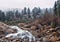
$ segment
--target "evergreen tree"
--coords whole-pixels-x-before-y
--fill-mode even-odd
[[[24,15],[27,14],[27,8],[25,6],[23,12]]]
[[[36,7],[34,7],[32,11],[33,17],[36,18],[38,17],[36,17],[38,13],[38,8]]]
[[[8,21],[13,20],[14,17],[14,13],[12,11],[8,11],[6,14],[6,18]]]
[[[49,13],[47,8],[46,7],[44,14],[44,18],[48,18],[49,17]]]
[[[16,18],[20,18],[20,14],[17,9],[15,13]]]
[[[30,13],[31,15],[29,7],[27,10],[28,18],[31,18]]]
[[[0,9],[0,22],[2,19],[2,11]]]
[[[30,9],[28,7],[27,12],[27,14],[30,14]]]
[[[38,13],[41,13],[41,10],[42,9],[38,8]]]
[[[0,20],[5,21],[5,14],[6,13],[2,12],[2,19]]]
[[[0,21],[4,21],[5,20],[5,16],[4,11],[3,13],[0,9]]]
[[[57,5],[58,6],[57,9],[59,18],[60,16],[60,3],[59,1]]]
[[[58,16],[57,11],[57,3],[55,1],[54,8],[54,13],[57,17]]]

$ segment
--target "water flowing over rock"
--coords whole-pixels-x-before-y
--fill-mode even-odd
[[[12,33],[5,36],[5,37],[9,38],[7,37],[12,37],[14,39],[18,38],[25,39],[29,39],[29,42],[34,41],[35,41],[35,37],[28,31],[20,29],[18,26],[9,26],[10,28],[18,30],[17,31],[17,33]]]
[[[16,26],[10,26],[1,22],[0,23],[0,42],[60,42],[60,26],[55,28],[53,28],[49,25],[50,26],[46,25],[42,25],[40,24],[34,25],[28,24],[30,25],[26,24],[26,25],[22,27],[18,26],[20,27]]]

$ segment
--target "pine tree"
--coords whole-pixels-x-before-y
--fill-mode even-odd
[[[5,21],[5,16],[4,11],[3,13],[0,9],[0,21]]]
[[[28,8],[27,10],[28,18],[31,18],[30,13],[30,9]]]
[[[57,17],[58,16],[57,11],[57,3],[55,1],[54,8],[54,13]]]
[[[58,15],[60,18],[60,3],[56,4],[58,5],[57,12],[58,10]]]
[[[27,9],[27,14],[30,14],[30,8]]]
[[[23,13],[24,15],[27,14],[27,8],[25,6],[23,11],[25,11]]]

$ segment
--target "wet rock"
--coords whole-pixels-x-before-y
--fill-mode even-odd
[[[29,31],[20,29],[18,26],[9,26],[13,29],[17,29],[17,33],[12,33],[5,36],[7,38],[12,37],[14,39],[19,39],[19,38],[23,39],[27,39],[28,37],[29,41],[29,42],[33,40],[34,42],[35,40],[35,38]]]

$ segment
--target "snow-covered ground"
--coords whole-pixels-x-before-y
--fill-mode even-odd
[[[6,35],[7,38],[10,37],[14,38],[12,39],[16,38],[27,39],[28,37],[29,41],[29,42],[33,41],[31,40],[35,41],[35,38],[29,31],[20,29],[18,26],[9,26],[10,28],[18,30],[17,31],[17,33],[10,34]]]

